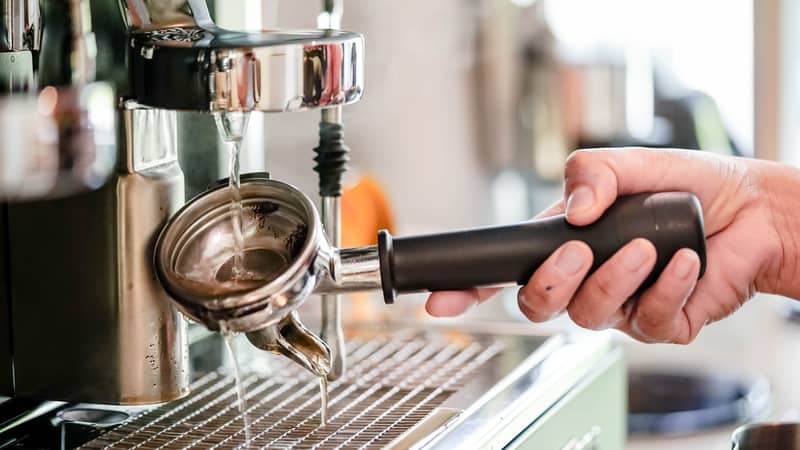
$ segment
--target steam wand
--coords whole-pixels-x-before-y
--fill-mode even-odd
[[[319,146],[314,149],[317,154],[315,158],[317,164],[314,169],[318,172],[321,201],[321,221],[331,243],[338,248],[341,244],[341,209],[342,175],[346,169],[349,150],[345,145],[343,139],[342,110],[341,105],[322,110],[319,135],[320,137]],[[321,329],[320,336],[331,350],[331,368],[327,378],[332,381],[340,378],[346,370],[346,352],[342,325],[341,298],[340,294],[326,294],[321,296]],[[318,27],[325,29],[340,29],[343,7],[343,0],[324,0],[324,10],[318,18]],[[338,92],[329,92],[330,96]],[[333,86],[336,90],[339,86]]]

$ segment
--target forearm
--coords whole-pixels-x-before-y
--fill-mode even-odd
[[[763,235],[754,233],[752,239],[764,240],[764,244],[771,247],[770,255],[764,263],[761,276],[757,280],[757,287],[759,291],[792,297],[800,299],[800,169],[791,166],[760,160],[749,160],[747,163],[753,176],[754,188],[757,192],[757,197],[762,204],[765,220],[769,220],[774,232],[774,236]]]

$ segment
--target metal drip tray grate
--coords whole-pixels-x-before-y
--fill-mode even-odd
[[[348,340],[349,369],[346,377],[329,384],[329,418],[327,426],[319,428],[320,400],[317,380],[289,361],[277,360],[270,374],[252,373],[243,377],[252,439],[249,448],[299,448],[303,449],[382,448],[422,421],[426,416],[455,392],[471,373],[479,369],[502,351],[500,342],[461,333],[441,334],[423,334],[417,330],[392,334],[391,339],[362,335]],[[82,447],[88,449],[106,449],[243,448],[245,441],[242,418],[237,407],[236,393],[232,378],[216,371],[195,382],[190,396],[144,413]]]

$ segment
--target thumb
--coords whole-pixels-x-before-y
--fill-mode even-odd
[[[708,204],[714,196],[713,186],[717,184],[708,179],[715,174],[710,169],[719,165],[709,165],[709,158],[715,157],[704,153],[684,150],[655,150],[643,148],[577,150],[568,158],[565,168],[565,192],[566,206],[565,211],[567,219],[572,225],[583,226],[596,221],[615,200],[620,195],[645,192],[680,191],[694,192],[700,199],[702,204]]]

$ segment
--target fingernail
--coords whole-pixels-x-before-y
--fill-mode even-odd
[[[675,263],[674,272],[675,276],[681,279],[685,279],[689,277],[691,273],[694,266],[695,260],[694,253],[682,252],[677,259]]]
[[[627,248],[624,253],[622,259],[622,263],[625,268],[630,271],[638,271],[646,261],[647,257],[647,254],[644,249],[642,243],[637,242]]]
[[[556,260],[556,266],[558,270],[567,275],[573,275],[579,271],[583,265],[584,261],[584,254],[578,249],[576,245],[566,245],[561,251]]]
[[[572,192],[567,199],[566,210],[567,214],[571,214],[580,213],[591,208],[595,202],[595,198],[593,189],[587,186],[577,186]]]

